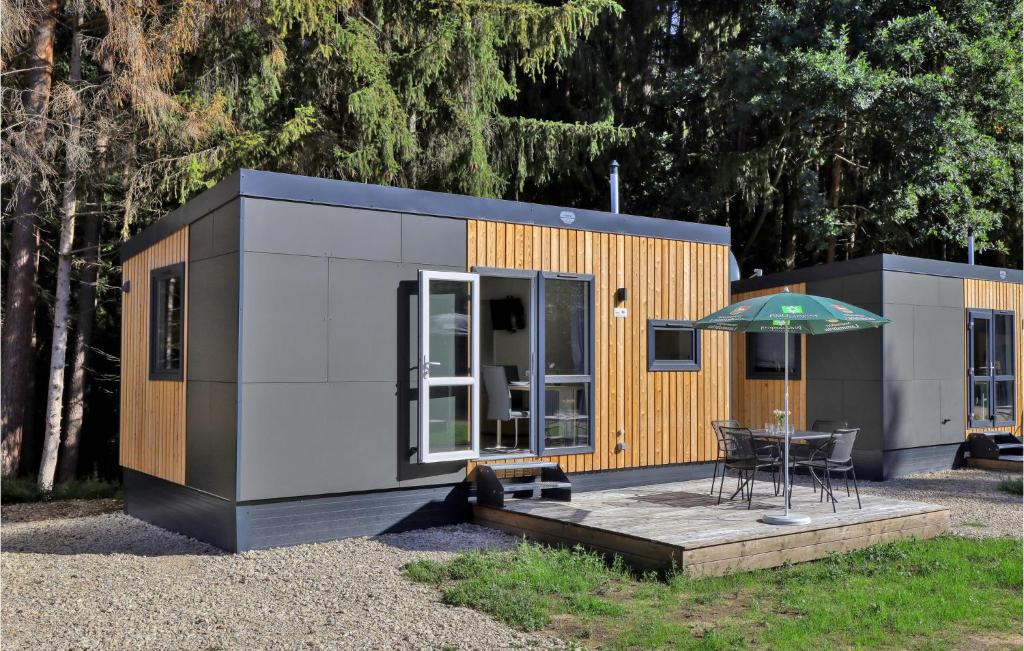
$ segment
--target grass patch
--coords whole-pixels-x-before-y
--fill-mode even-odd
[[[408,577],[438,586],[446,603],[476,608],[527,632],[542,629],[601,649],[878,648],[946,648],[963,640],[963,635],[980,635],[1018,645],[1021,626],[1022,545],[1019,540],[999,539],[975,540],[947,537],[923,541],[906,541],[882,545],[809,563],[694,581],[677,574],[665,580],[631,575],[620,563],[606,566],[601,557],[581,550],[556,550],[524,542],[510,551],[465,553],[450,562],[418,561],[407,566]]]
[[[997,487],[998,490],[1014,495],[1020,495],[1024,494],[1024,478],[1018,477],[1006,477],[998,482]]]
[[[55,485],[52,491],[41,491],[35,481],[23,478],[4,477],[0,482],[0,503],[7,504],[75,499],[93,499],[121,497],[121,484],[96,478],[82,479]]]

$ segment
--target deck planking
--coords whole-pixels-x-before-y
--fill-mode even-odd
[[[578,543],[606,554],[618,554],[637,569],[662,571],[675,566],[691,576],[717,575],[816,559],[836,551],[849,551],[874,544],[909,538],[930,538],[949,530],[949,511],[942,506],[862,494],[863,509],[857,509],[856,500],[842,491],[836,514],[807,484],[794,487],[792,510],[812,516],[810,525],[783,527],[761,523],[763,513],[781,511],[783,498],[774,496],[770,482],[756,482],[753,503],[749,512],[745,502],[724,500],[720,506],[709,493],[710,481],[706,479],[577,493],[570,502],[522,499],[508,500],[503,510],[474,505],[474,516],[477,522],[547,543],[572,546]],[[725,494],[736,483],[732,480],[727,481]]]

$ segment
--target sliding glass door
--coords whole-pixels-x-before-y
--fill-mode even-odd
[[[969,393],[968,417],[970,427],[987,427],[1011,425],[1015,423],[1016,398],[1015,365],[1014,313],[1005,311],[970,309],[968,313],[968,385]]]

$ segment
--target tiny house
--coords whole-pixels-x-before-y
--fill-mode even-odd
[[[695,331],[690,322],[729,304],[729,230],[719,226],[241,170],[127,241],[122,248],[123,286],[120,456],[127,513],[230,550],[261,548],[457,522],[468,518],[467,484],[477,464],[553,462],[577,485],[610,486],[711,473],[706,464],[718,454],[710,420],[729,417],[731,351],[727,333]]]
[[[788,288],[792,291],[831,297],[871,310],[891,320],[884,328],[821,336],[792,336],[789,359],[784,361],[780,336],[732,334],[732,411],[738,421],[759,424],[769,421],[772,410],[781,408],[784,363],[791,367],[791,414],[797,428],[807,428],[816,420],[841,420],[861,429],[856,443],[855,460],[859,477],[882,479],[915,472],[952,468],[957,464],[967,435],[975,432],[1002,431],[1021,436],[1022,372],[1022,271],[890,255],[867,257],[732,282],[733,302]]]

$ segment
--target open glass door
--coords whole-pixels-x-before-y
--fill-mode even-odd
[[[419,336],[420,352],[419,413],[419,457],[421,462],[432,462],[471,459],[479,456],[479,305],[479,278],[477,274],[420,270],[419,275]]]

